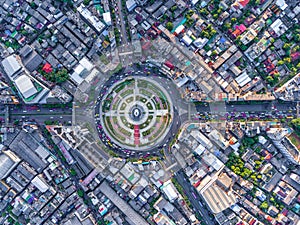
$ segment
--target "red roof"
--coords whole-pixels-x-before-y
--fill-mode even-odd
[[[266,219],[271,222],[272,221],[272,217],[268,216],[267,217]]]
[[[249,223],[249,225],[253,225],[256,221],[253,217]]]
[[[242,5],[244,7],[248,4],[250,0],[241,0],[239,1],[240,5]]]
[[[42,70],[47,73],[51,73],[52,71],[51,64],[47,63],[43,66]]]
[[[164,64],[172,70],[174,69],[174,65],[169,61],[166,61]]]
[[[235,38],[239,36],[241,33],[242,32],[238,29],[237,29],[232,32],[232,36]]]
[[[300,52],[296,52],[291,54],[292,61],[293,61],[297,60],[300,56]]]
[[[242,33],[247,29],[244,24],[239,24],[241,25],[236,25],[236,27],[235,28],[240,30]]]
[[[287,209],[283,209],[282,214],[285,216],[289,215],[288,214],[288,210]]]

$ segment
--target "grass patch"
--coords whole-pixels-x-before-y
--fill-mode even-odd
[[[106,56],[102,54],[100,57],[101,62],[105,64],[105,65],[109,64],[109,61]]]
[[[296,146],[299,151],[300,147],[300,137],[295,133],[291,133],[293,134],[289,135],[288,139]]]

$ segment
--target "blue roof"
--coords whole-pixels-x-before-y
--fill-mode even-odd
[[[5,34],[6,34],[10,36],[11,35],[11,31],[9,30],[5,30]]]
[[[225,37],[221,37],[220,39],[220,43],[225,43],[226,42],[226,38]]]

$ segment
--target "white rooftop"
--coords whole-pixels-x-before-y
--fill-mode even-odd
[[[170,180],[166,182],[161,188],[161,190],[165,193],[167,197],[171,202],[178,198],[178,196],[176,192],[172,186],[172,184]]]
[[[31,182],[34,186],[38,188],[42,193],[46,192],[49,188],[37,175]]]
[[[178,34],[182,32],[185,28],[184,25],[180,25],[175,29],[175,33]]]
[[[91,23],[94,28],[99,32],[103,32],[102,31],[105,27],[105,26],[97,17],[93,16],[91,12],[82,4],[77,8],[79,13],[87,20]]]
[[[286,0],[277,0],[276,3],[276,4],[281,10],[285,10],[288,6],[285,1]]]
[[[10,55],[10,56],[6,58],[2,61],[2,65],[7,75],[10,77],[15,74],[15,73],[21,69],[21,66],[14,55]]]
[[[111,17],[110,12],[107,12],[103,13],[102,17],[103,15],[103,18],[104,22],[108,25],[111,25]]]
[[[83,66],[86,70],[90,71],[93,67],[93,64],[85,57],[83,58],[79,61],[79,64]]]
[[[20,91],[24,98],[28,98],[37,93],[38,92],[34,85],[33,84],[30,78],[26,75],[20,75],[15,81],[15,83],[19,91]]]
[[[193,41],[188,35],[184,35],[184,38],[183,36],[182,40],[188,47]]]

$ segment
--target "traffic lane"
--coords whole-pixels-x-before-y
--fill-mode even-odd
[[[122,42],[126,45],[128,44],[127,39],[127,35],[125,26],[124,22],[125,23],[122,10],[122,4],[121,0],[117,0],[116,4],[118,5],[116,10],[117,10],[120,22],[120,24],[116,23],[120,26],[121,26]]]
[[[188,180],[186,180],[184,175],[182,171],[178,171],[175,176],[175,177],[179,183],[183,188],[185,191],[185,193],[193,206],[200,214],[204,220],[204,222],[208,225],[212,225],[216,224],[214,223],[209,215],[208,210],[204,209],[204,207],[199,204],[199,201],[203,202],[203,200],[201,200],[199,194],[195,191],[193,186],[192,186]],[[192,190],[198,197],[198,199],[195,199],[192,193]]]
[[[59,116],[55,115],[37,115],[39,116],[33,115],[11,115],[10,117],[11,121],[16,120],[33,120],[39,123],[43,123],[46,121],[52,121],[71,125],[72,117],[71,115],[63,115]]]
[[[294,103],[276,103],[270,104],[270,103],[250,104],[230,104],[226,103],[224,109],[224,104],[213,104],[205,103],[205,105],[195,104],[196,110],[199,112],[217,112],[221,111],[228,112],[260,112],[283,111],[296,110],[296,104]]]
[[[24,114],[24,115],[28,113],[29,114],[64,114],[72,114],[72,108],[45,108],[31,109],[24,107],[20,108],[14,107],[10,107],[10,113],[20,114]]]

